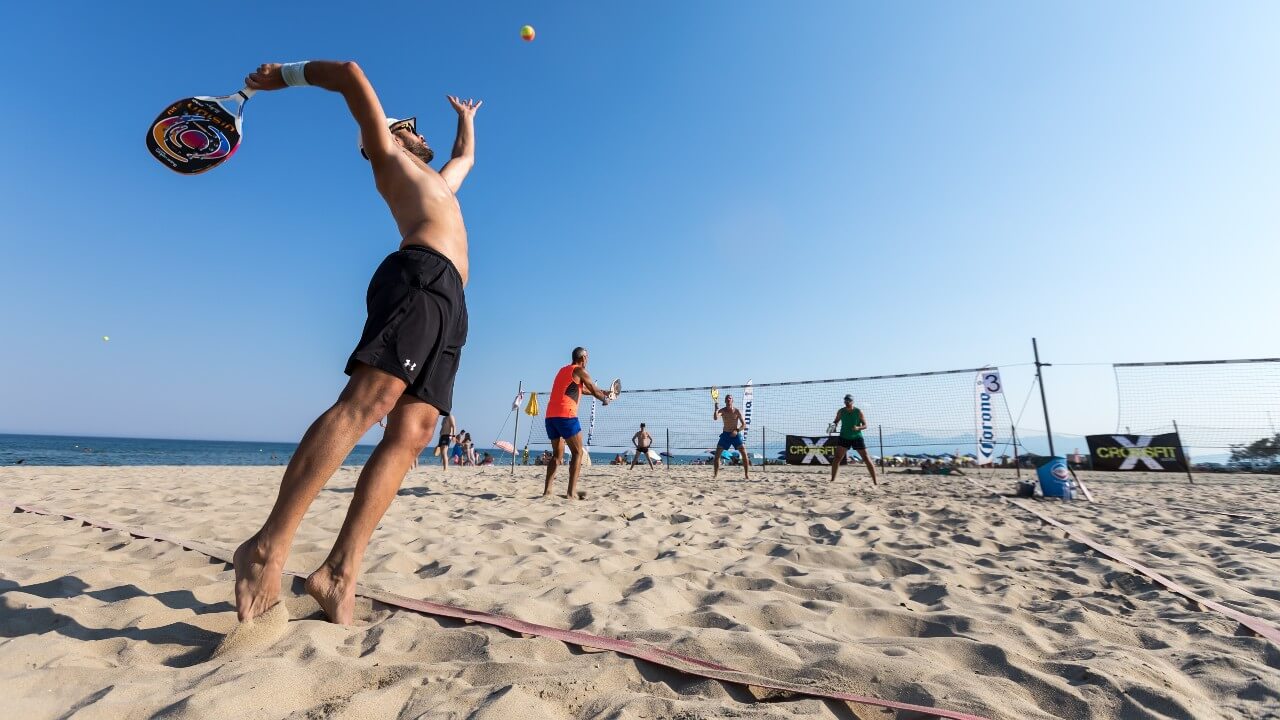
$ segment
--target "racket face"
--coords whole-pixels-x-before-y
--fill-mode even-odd
[[[168,168],[182,174],[198,174],[213,168],[229,159],[239,146],[241,139],[241,115],[243,107],[242,94],[222,97],[193,97],[176,101],[160,113],[147,132],[146,145],[151,155]]]
[[[611,399],[616,399],[622,390],[622,385],[620,379],[614,379],[612,383],[608,394]]]

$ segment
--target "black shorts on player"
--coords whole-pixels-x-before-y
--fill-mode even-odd
[[[359,343],[346,364],[345,373],[351,375],[358,363],[366,364],[401,378],[407,385],[405,392],[435,407],[445,416],[451,412],[453,387],[468,329],[468,317],[462,280],[456,268],[446,257],[434,250],[414,245],[390,254],[379,266],[371,279],[366,299],[368,315]]]
[[[865,451],[866,449],[865,439],[863,437],[851,438],[853,439],[837,438],[836,441],[837,446],[846,449],[854,449],[860,451]]]

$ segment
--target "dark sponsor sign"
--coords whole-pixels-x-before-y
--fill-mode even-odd
[[[1158,435],[1141,435],[1111,434],[1086,436],[1091,458],[1091,465],[1094,470],[1119,471],[1172,471],[1185,472],[1188,467],[1177,432]]]
[[[809,464],[830,465],[837,451],[836,436],[806,436],[786,435],[786,463],[790,465],[804,465]]]

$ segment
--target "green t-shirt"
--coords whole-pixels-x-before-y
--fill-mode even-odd
[[[861,410],[855,407],[851,411],[841,407],[838,415],[840,422],[840,438],[848,440],[863,438],[862,431],[853,429],[863,423],[863,416]]]

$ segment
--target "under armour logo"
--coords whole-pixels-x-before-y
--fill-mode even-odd
[[[412,372],[416,370],[417,363],[407,359],[404,362],[404,366],[408,371]]]
[[[1140,452],[1130,452],[1117,470],[1127,470],[1134,469],[1138,463],[1142,463],[1145,468],[1153,470],[1163,470],[1162,466],[1148,454]],[[1135,450],[1147,448],[1153,440],[1153,436],[1140,436],[1136,445],[1123,436],[1113,436],[1113,438],[1120,446]]]

